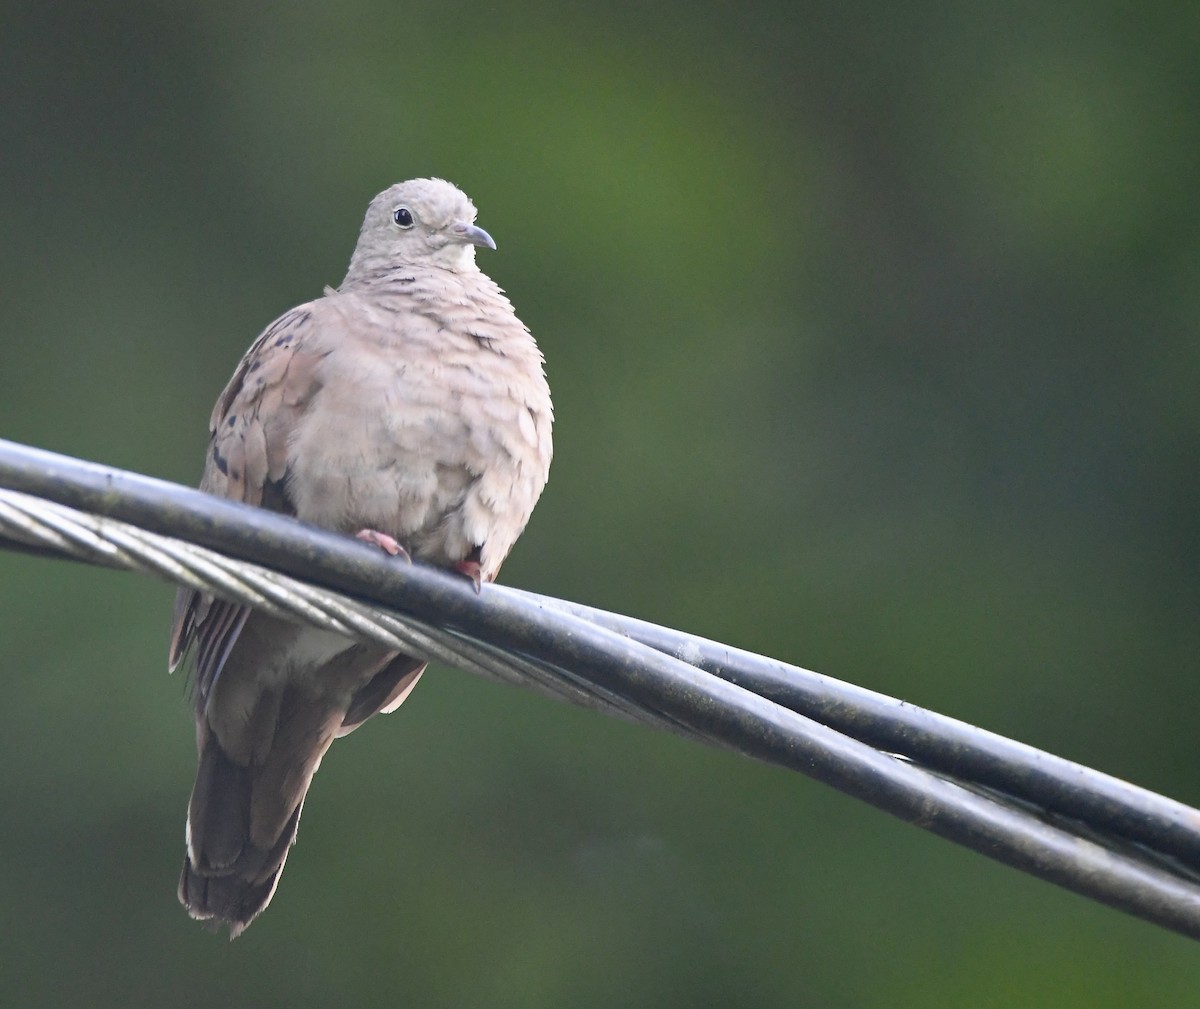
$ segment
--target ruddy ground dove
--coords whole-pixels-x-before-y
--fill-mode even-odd
[[[552,407],[540,350],[501,289],[476,266],[475,250],[496,245],[475,222],[476,209],[459,189],[439,179],[418,179],[392,186],[372,200],[342,286],[279,317],[251,346],[216,404],[201,489],[365,539],[396,555],[460,572],[476,583],[491,582],[524,527],[547,479],[551,456]],[[331,743],[378,712],[391,712],[407,697],[425,668],[422,660],[291,623],[184,588],[177,595],[170,653],[171,669],[192,653],[199,765],[189,808],[179,898],[193,917],[226,925],[235,937],[264,909],[275,891],[313,774]]]

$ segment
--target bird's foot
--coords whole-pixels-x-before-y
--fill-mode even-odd
[[[385,533],[370,529],[362,529],[354,535],[357,539],[380,548],[393,557],[399,557],[404,560],[411,563],[411,558],[407,552],[396,539]]]
[[[469,558],[458,562],[454,565],[454,570],[468,578],[473,584],[476,594],[480,594],[481,590],[482,575],[480,562],[476,559]]]

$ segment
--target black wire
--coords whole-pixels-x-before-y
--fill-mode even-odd
[[[401,568],[362,542],[172,484],[0,441],[0,485],[190,541],[457,631],[565,676],[590,696],[764,761],[800,771],[910,822],[1017,868],[1191,937],[1200,939],[1200,891],[1186,869],[1124,842],[1130,836],[1158,852],[1194,860],[1196,832],[1184,829],[1180,813],[1200,821],[1200,813],[1100,774],[953,720],[842,684],[830,694],[829,679],[737,650],[599,611],[563,612],[573,606],[492,586],[478,597],[464,580],[418,564]],[[907,753],[961,780],[968,788],[888,752]],[[710,672],[680,660],[674,654],[685,654]]]
[[[1192,808],[1103,773],[935,712],[805,669],[640,620],[582,605],[524,593],[530,598],[557,607],[629,636],[668,654],[686,653],[694,665],[882,750],[901,754],[927,767],[988,788],[1043,809],[1087,823],[1092,828],[1151,848],[1200,868],[1200,815]]]

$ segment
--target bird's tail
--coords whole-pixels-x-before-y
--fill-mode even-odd
[[[250,719],[266,731],[246,734],[261,741],[247,753],[229,753],[204,718],[199,731],[199,767],[188,810],[187,850],[178,886],[178,898],[193,918],[228,927],[231,939],[237,937],[270,902],[296,834],[304,799],[322,758],[335,737],[345,734],[376,711],[393,709],[408,695],[425,667],[421,661],[400,655],[346,703],[335,705],[286,684],[261,694]]]
[[[317,767],[341,723],[342,712],[322,706],[298,703],[293,690],[280,690],[278,724],[265,753],[248,754],[249,760],[239,760],[225,749],[213,731],[202,731],[198,772],[188,809],[186,854],[179,884],[179,898],[193,918],[227,925],[234,938],[269,904],[295,836],[303,802]]]

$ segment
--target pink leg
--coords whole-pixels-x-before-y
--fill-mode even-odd
[[[411,562],[411,558],[397,540],[385,533],[370,529],[363,529],[354,535],[362,541],[380,548],[393,557],[400,557],[404,560]]]

